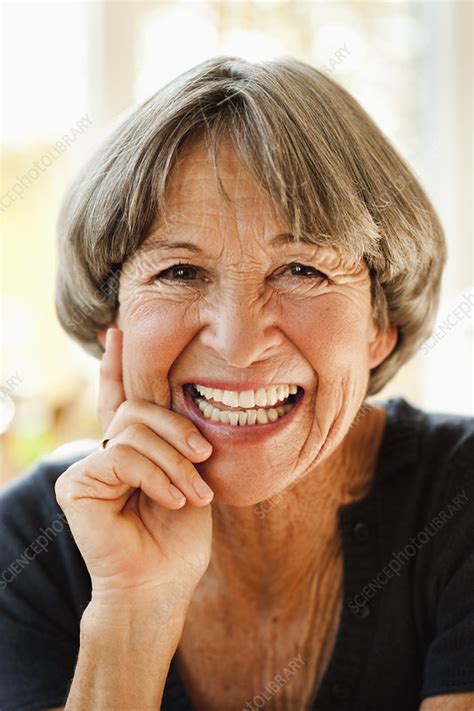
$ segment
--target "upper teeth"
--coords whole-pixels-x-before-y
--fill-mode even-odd
[[[256,405],[261,407],[272,406],[278,402],[286,399],[291,394],[296,394],[297,390],[297,386],[293,384],[286,384],[264,388],[260,388],[256,390],[233,391],[211,388],[196,384],[195,388],[204,398],[220,402],[231,407],[235,407],[252,408]]]

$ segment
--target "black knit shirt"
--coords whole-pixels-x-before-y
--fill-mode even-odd
[[[333,654],[310,709],[344,711],[417,711],[424,697],[474,690],[474,420],[468,417],[425,413],[398,397],[383,404],[388,414],[372,488],[364,499],[339,507],[339,518],[344,566],[342,610]],[[54,495],[54,480],[74,462],[91,452],[91,441],[78,452],[43,458],[5,489],[0,499],[0,711],[32,711],[64,705],[78,656],[80,618],[91,596],[90,577]],[[172,659],[161,708],[165,711],[192,709]],[[269,678],[269,685],[246,708],[260,708],[277,691]]]

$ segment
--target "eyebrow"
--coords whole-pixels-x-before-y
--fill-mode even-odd
[[[168,250],[176,249],[180,248],[187,249],[196,253],[202,253],[203,251],[201,248],[193,243],[185,241],[173,241],[163,237],[153,237],[152,239],[148,240],[137,249],[137,253],[153,251],[157,249]]]
[[[166,237],[154,236],[139,247],[137,253],[147,252],[160,249],[163,250],[186,249],[195,253],[202,254],[204,250],[194,243],[186,241],[175,241],[167,239]],[[288,244],[296,244],[301,243],[316,246],[308,238],[302,237],[298,240],[292,233],[282,233],[273,237],[269,242],[269,246],[276,248],[284,246]]]

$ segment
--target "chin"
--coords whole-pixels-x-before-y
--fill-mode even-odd
[[[194,464],[199,473],[212,489],[214,493],[213,501],[237,507],[247,507],[256,505],[274,496],[291,483],[282,480],[286,477],[282,474],[281,481],[275,477],[275,472],[271,473],[266,467],[267,478],[258,475],[258,471],[254,468],[245,469],[241,467],[237,468],[226,457],[220,466],[219,460],[214,453],[209,460],[201,463]]]

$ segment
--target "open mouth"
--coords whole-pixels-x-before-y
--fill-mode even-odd
[[[218,399],[213,399],[211,389],[203,388],[197,389],[196,384],[185,384],[183,387],[186,397],[192,400],[201,413],[203,417],[215,423],[237,427],[265,425],[283,418],[291,411],[304,394],[304,389],[299,386],[290,386],[290,390],[297,391],[286,394],[287,390],[278,388],[277,400],[271,405],[260,405],[256,404],[252,407],[245,407],[226,404]]]

